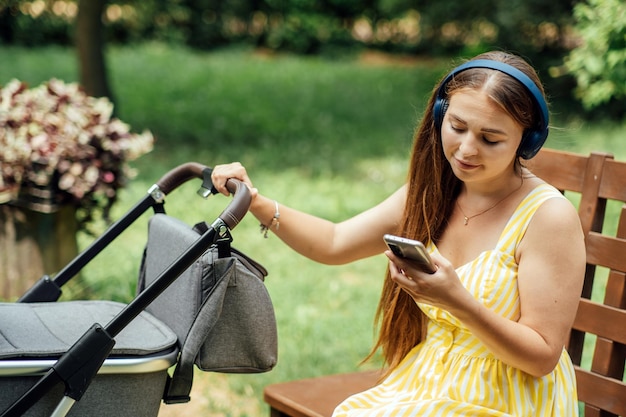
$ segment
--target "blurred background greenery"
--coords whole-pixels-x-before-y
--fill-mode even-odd
[[[590,106],[578,98],[586,88],[567,67],[571,54],[589,45],[585,37],[605,39],[609,47],[592,49],[586,53],[602,57],[625,49],[623,6],[619,0],[597,0],[589,3],[564,1],[477,1],[461,6],[453,2],[331,0],[327,1],[286,0],[280,1],[132,0],[103,2],[102,29],[106,80],[118,114],[136,130],[150,129],[157,139],[153,152],[132,163],[139,173],[120,194],[112,218],[119,218],[168,170],[191,159],[209,165],[238,160],[247,166],[255,184],[263,193],[283,203],[334,220],[344,219],[380,201],[403,183],[413,129],[420,120],[427,97],[437,80],[460,58],[493,48],[517,51],[531,59],[544,79],[552,102],[553,126],[547,143],[549,147],[586,153],[593,150],[612,151],[620,160],[626,157],[623,89],[604,81],[604,90],[614,92]],[[271,373],[256,375],[197,374],[190,405],[164,407],[162,415],[191,415],[258,416],[268,413],[262,401],[262,388],[271,382],[355,370],[370,348],[374,332],[372,323],[386,262],[382,256],[339,267],[315,264],[290,251],[273,236],[264,240],[250,215],[234,231],[234,245],[265,265],[270,274],[266,282],[275,305],[279,332],[279,363]],[[76,82],[83,76],[74,42],[78,9],[85,2],[0,0],[0,86],[16,77],[34,86],[53,77]],[[128,301],[133,297],[149,216],[144,216],[99,256],[66,289],[63,299],[96,298]],[[167,198],[167,213],[191,223],[214,219],[229,200],[217,195],[204,202],[194,194],[198,184],[186,184]],[[595,23],[596,35],[582,33],[591,12],[575,18],[573,9],[587,7],[599,14],[607,5],[614,8],[608,24]],[[595,63],[596,74],[625,78],[624,57]],[[94,238],[82,232],[78,237],[82,248]],[[96,233],[107,227],[101,222],[93,226]]]
[[[461,4],[455,1],[392,0],[235,0],[226,2],[213,0],[0,0],[0,42],[4,44],[31,46],[48,45],[76,45],[81,63],[79,78],[91,94],[115,96],[108,86],[106,59],[102,51],[105,46],[135,43],[150,40],[202,50],[242,45],[275,51],[343,57],[366,49],[423,56],[469,56],[493,48],[513,51],[529,59],[538,70],[553,100],[568,106],[568,111],[594,110],[596,115],[622,118],[626,107],[626,6],[622,0],[556,0],[549,2],[541,0],[475,0]]]

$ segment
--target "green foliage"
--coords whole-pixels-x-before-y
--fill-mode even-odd
[[[568,30],[572,22],[572,0],[476,0],[461,6],[450,0],[436,2],[420,0],[232,0],[109,0],[103,18],[107,44],[129,44],[148,40],[186,46],[199,50],[211,50],[235,44],[272,50],[337,57],[355,53],[365,48],[415,55],[441,56],[460,55],[467,57],[492,49],[512,50],[528,58],[538,68],[552,99],[570,103],[569,113],[582,111],[570,97],[575,82],[569,78],[550,79],[540,69],[560,65],[567,50]],[[77,0],[58,2],[24,2],[16,0],[0,0],[0,42],[19,45],[72,44],[73,21],[76,15]]]
[[[621,104],[622,108],[626,107],[626,3],[622,0],[588,0],[587,3],[580,3],[575,6],[576,28],[582,39],[582,44],[576,48],[566,57],[565,61],[568,71],[576,77],[577,83],[576,94],[586,108],[590,109],[613,100]]]
[[[472,50],[496,46],[518,51],[530,57],[543,57],[542,52],[563,50],[563,32],[571,20],[571,0],[555,0],[547,3],[543,0],[476,0],[461,6],[451,1],[363,0],[235,0],[226,2],[218,0],[114,0],[109,2],[104,18],[108,40],[122,43],[145,39],[182,43],[199,49],[212,49],[228,43],[239,42],[302,53],[316,53],[323,49],[322,45],[355,47],[361,44],[382,49],[421,52],[457,53],[468,48]],[[0,38],[7,42],[32,45],[47,42],[70,44],[71,24],[77,5],[76,0],[56,3],[65,5],[63,10],[49,2],[20,2],[16,0],[5,0],[5,4],[0,3],[0,20],[3,24]],[[369,35],[362,37],[354,36],[355,25],[368,25]]]
[[[327,60],[317,57],[300,58],[289,55],[260,54],[249,50],[220,50],[209,54],[152,44],[147,46],[111,49],[112,75],[112,83],[118,94],[121,116],[137,129],[149,128],[157,139],[154,155],[166,149],[161,155],[171,160],[177,158],[182,148],[195,147],[199,157],[216,158],[213,154],[259,164],[280,160],[283,167],[297,167],[312,175],[350,170],[356,148],[365,159],[404,150],[412,132],[414,120],[422,113],[424,101],[433,84],[444,68],[429,61],[415,68],[358,67],[348,58],[334,60],[335,65],[329,67]],[[143,77],[136,78],[136,68],[142,68]],[[344,147],[335,147],[330,143],[343,143]],[[178,74],[175,82],[171,82],[172,74]],[[249,57],[242,61],[242,55]]]
[[[348,46],[355,43],[342,28],[342,23],[339,18],[327,14],[315,13],[310,12],[306,13],[296,11],[285,14],[281,20],[281,24],[269,30],[265,38],[265,46],[274,50],[278,50],[294,52],[300,54],[311,54],[318,53],[330,45],[339,46]]]
[[[24,2],[17,0],[0,0],[0,43],[24,45],[30,46],[48,44],[69,44],[71,41],[73,17],[63,13],[53,13],[50,8],[46,8],[44,2]]]

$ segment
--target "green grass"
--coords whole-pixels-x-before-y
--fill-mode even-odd
[[[354,57],[331,60],[316,57],[272,56],[253,51],[232,49],[203,53],[155,44],[109,48],[108,61],[119,116],[137,131],[147,127],[158,137],[154,151],[132,164],[140,173],[122,193],[112,216],[117,219],[143,195],[149,186],[175,165],[192,160],[211,165],[237,160],[244,162],[261,192],[285,204],[334,220],[344,219],[379,202],[403,183],[412,133],[431,89],[448,64],[426,58],[408,66],[364,64]],[[373,337],[372,321],[386,264],[382,255],[338,268],[316,264],[290,251],[273,236],[263,240],[255,220],[250,215],[233,231],[234,245],[262,263],[270,271],[266,283],[275,304],[279,333],[279,363],[272,372],[256,375],[233,375],[197,374],[196,385],[202,389],[191,401],[200,414],[237,416],[242,415],[259,416],[267,413],[261,399],[263,386],[273,382],[357,369],[360,360],[368,353]],[[70,283],[66,297],[88,297],[128,301],[132,296],[146,236],[147,215],[141,218],[85,269],[80,280]],[[54,76],[71,82],[77,79],[75,51],[57,48],[28,49],[0,47],[0,69],[0,85],[16,77],[34,86]],[[626,159],[626,123],[586,124],[554,108],[557,117],[547,146],[579,152],[601,150],[613,152],[619,159]],[[190,223],[214,219],[230,200],[219,195],[204,201],[195,195],[196,183],[186,184],[167,198],[167,212]],[[80,241],[82,248],[92,240],[81,234]]]

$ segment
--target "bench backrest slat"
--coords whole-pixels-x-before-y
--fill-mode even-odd
[[[574,326],[575,329],[587,332],[591,332],[600,337],[607,338],[619,343],[626,344],[626,333],[622,324],[626,322],[626,311],[621,309],[608,306],[584,299],[581,299]]]
[[[626,239],[615,238],[606,236],[596,232],[589,232],[586,238],[587,240],[586,245],[587,249],[586,258],[588,263],[609,268],[612,270],[622,271],[626,271]]]
[[[595,374],[585,372],[578,368],[576,371],[576,377],[579,384],[578,393],[579,397],[584,398],[589,398],[592,402],[586,405],[584,417],[601,416],[603,417],[613,415],[622,416],[626,415],[626,407],[623,400],[619,400],[624,396],[623,385],[621,385],[614,379]],[[604,410],[613,414],[602,413],[600,410]]]
[[[606,199],[610,199],[618,201],[626,201],[626,163],[619,161],[608,159],[605,163],[603,178],[599,196]]]

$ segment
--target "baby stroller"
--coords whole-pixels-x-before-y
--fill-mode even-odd
[[[165,214],[164,199],[171,191],[192,178],[202,178],[202,185],[198,193],[205,198],[215,191],[210,179],[211,169],[196,163],[186,163],[170,171],[148,190],[147,195],[101,235],[52,279],[46,275],[15,303],[0,303],[0,412],[2,417],[19,416],[157,416],[162,398],[167,404],[189,401],[194,365],[205,371],[232,372],[266,372],[276,364],[276,324],[270,300],[263,283],[266,272],[264,268],[230,246],[232,239],[230,232],[246,214],[250,201],[249,189],[242,183],[231,178],[226,185],[234,196],[231,202],[212,224],[200,223],[192,228],[183,222]],[[105,300],[57,302],[63,286],[150,207],[155,213],[149,222],[148,238],[140,270],[137,296],[128,305]],[[173,376],[168,372],[175,365]]]

